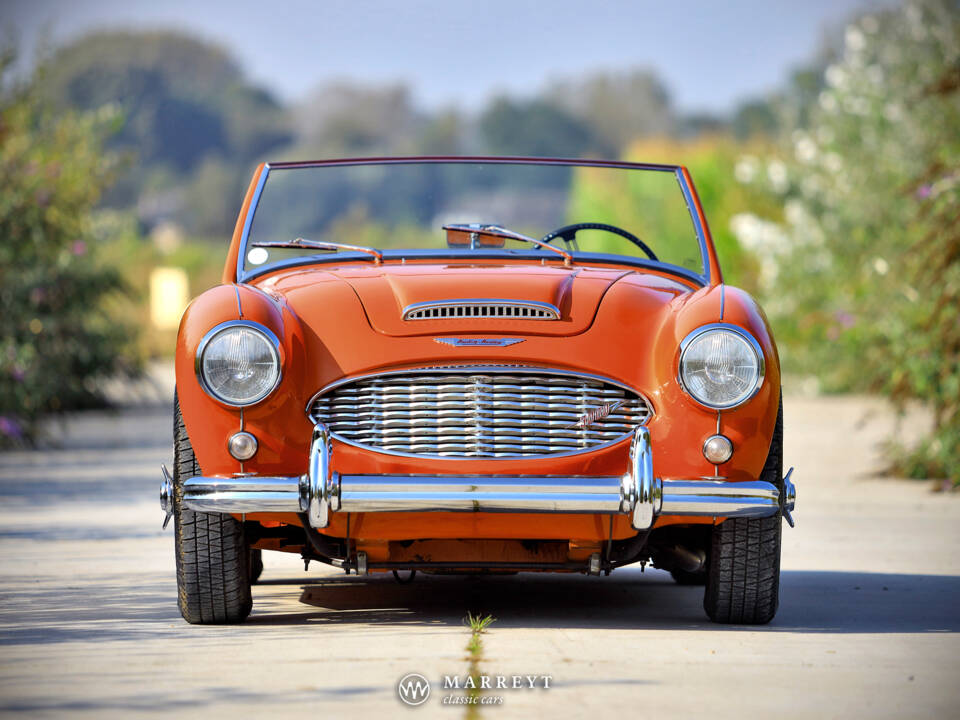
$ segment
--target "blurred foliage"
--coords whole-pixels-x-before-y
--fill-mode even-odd
[[[726,134],[710,134],[691,139],[661,137],[636,140],[626,148],[624,159],[628,161],[686,165],[691,169],[699,197],[709,217],[709,225],[726,282],[754,293],[759,290],[763,264],[759,256],[742,248],[734,229],[746,213],[761,211],[776,217],[780,206],[776,199],[746,184],[737,183],[734,178],[738,171],[742,172],[743,158],[766,152],[773,146],[761,139],[742,144]],[[696,249],[689,215],[683,205],[678,213],[675,203],[679,196],[675,181],[654,186],[635,187],[631,197],[626,198],[614,188],[601,186],[591,171],[580,171],[575,186],[574,214],[577,218],[620,217],[622,227],[643,229],[642,237],[662,259],[701,272],[699,257],[689,258],[689,250]],[[620,241],[605,234],[608,252],[623,252]]]
[[[157,240],[157,236],[165,227],[159,226],[150,238],[144,238],[138,231],[138,224],[130,212],[102,209],[93,214],[91,224],[98,241],[97,259],[101,264],[118,269],[128,293],[109,298],[107,308],[112,318],[126,327],[144,328],[149,331],[132,334],[130,341],[136,356],[144,358],[172,357],[176,344],[176,330],[160,330],[153,327],[150,311],[150,280],[152,271],[159,267],[180,268],[186,272],[191,298],[220,283],[227,250],[227,244],[200,237],[179,237],[169,248]]]
[[[410,154],[414,149],[415,140],[424,122],[413,106],[409,91],[405,86],[394,84],[376,87],[366,87],[334,82],[319,88],[290,110],[294,135],[294,145],[283,150],[282,157],[300,160],[307,158],[340,157],[386,154]]]
[[[54,107],[87,110],[116,105],[127,120],[108,141],[108,148],[132,152],[136,161],[129,165],[103,200],[113,207],[137,206],[140,217],[149,221],[176,219],[193,233],[226,233],[240,203],[224,208],[220,198],[242,196],[246,178],[264,154],[291,141],[285,112],[267,92],[246,82],[236,62],[221,48],[178,32],[96,32],[57,50],[45,65],[43,92]],[[190,202],[198,196],[212,203]]]
[[[139,358],[134,348],[136,333],[110,313],[110,303],[130,293],[118,270],[103,259],[91,213],[117,170],[117,156],[102,150],[107,137],[119,128],[120,116],[110,107],[93,112],[56,111],[38,95],[35,84],[17,83],[9,76],[14,54],[8,51],[0,61],[0,230],[0,444],[31,440],[41,414],[92,406],[102,402],[95,380],[108,375],[136,372]]]
[[[766,308],[776,326],[788,368],[818,375],[825,390],[881,391],[901,406],[914,399],[932,407],[934,430],[916,449],[895,451],[900,470],[912,475],[947,477],[960,484],[960,177],[960,13],[950,0],[918,0],[893,11],[865,15],[846,29],[842,54],[823,74],[822,88],[786,130],[784,151],[763,161],[751,159],[740,178],[768,191],[784,205],[784,218],[741,218],[740,239],[749,248],[774,263],[765,279]]]
[[[543,101],[562,109],[581,122],[594,138],[593,149],[602,156],[613,157],[639,136],[664,136],[676,132],[677,118],[671,106],[669,94],[660,80],[649,71],[635,71],[594,73],[580,78],[556,82],[545,92]],[[571,151],[561,149],[558,154],[569,155]]]
[[[685,165],[690,169],[701,204],[705,209],[711,234],[716,247],[725,282],[756,293],[759,288],[760,258],[742,247],[734,231],[736,220],[744,213],[752,211],[776,215],[780,206],[775,200],[751,187],[735,181],[738,163],[744,155],[761,154],[770,146],[764,139],[756,139],[746,143],[736,141],[727,134],[710,134],[687,140],[677,140],[666,138],[654,138],[639,140],[627,147],[625,160]]]
[[[592,151],[601,151],[601,146],[599,139],[590,126],[574,117],[563,109],[540,98],[524,101],[499,98],[492,102],[480,116],[479,125],[486,151],[495,155],[520,155],[578,157]]]

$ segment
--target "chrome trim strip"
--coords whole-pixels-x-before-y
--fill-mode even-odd
[[[628,491],[624,478],[604,476],[517,476],[339,475],[332,473],[326,485],[326,500],[309,496],[307,477],[191,477],[184,482],[183,505],[193,511],[236,514],[262,512],[307,513],[312,527],[328,527],[330,512],[473,512],[615,514],[632,512],[631,525],[638,530],[649,529],[658,515],[714,517],[769,517],[775,515],[781,506],[777,487],[764,481],[740,482],[697,479],[667,479],[646,483],[646,479],[632,478],[651,488],[644,501]]]
[[[227,513],[272,512],[289,512],[300,513],[305,509],[302,499],[302,479],[298,477],[269,477],[263,476],[231,477],[206,477],[198,476],[186,479],[183,484],[182,502],[185,508],[199,512]]]
[[[283,376],[283,357],[280,340],[271,330],[262,324],[246,320],[233,320],[218,324],[205,334],[198,345],[195,357],[194,370],[201,388],[212,398],[228,407],[241,408],[254,405],[262,401],[271,395],[279,385]],[[244,403],[233,403],[218,396],[207,384],[202,372],[202,357],[208,343],[220,332],[230,327],[247,327],[258,331],[262,334],[273,344],[278,370],[276,381],[271,388],[252,401]]]
[[[662,479],[662,494],[660,514],[726,517],[746,517],[761,518],[775,515],[779,509],[779,491],[775,485],[762,481],[729,482],[722,480]]]
[[[329,513],[333,504],[332,499],[335,495],[333,485],[336,480],[335,475],[331,475],[330,468],[331,451],[329,433],[325,425],[317,423],[314,428],[311,445],[307,478],[307,489],[306,502],[308,518],[311,527],[318,528],[325,528],[329,523]]]
[[[674,173],[685,199],[689,213],[697,235],[701,253],[701,264],[702,272],[698,274],[709,285],[712,280],[706,238],[706,233],[696,209],[696,203],[694,202],[693,191],[683,174],[682,168],[676,167]]]
[[[402,319],[406,321],[421,320],[460,320],[483,319],[556,320],[560,320],[560,311],[555,305],[543,302],[522,300],[470,298],[471,299],[453,299],[413,303],[405,307],[402,312]],[[415,317],[418,314],[433,310],[441,311],[450,308],[480,309],[485,308],[502,308],[506,310],[515,308],[543,315],[539,316],[531,315],[527,316],[504,314],[469,314],[440,317]]]
[[[647,413],[642,422],[646,425],[655,414],[654,406],[644,394],[618,381],[599,375],[559,369],[525,365],[462,365],[393,370],[374,372],[342,378],[327,385],[311,397],[306,406],[306,414],[312,423],[322,422],[312,414],[312,409],[319,398],[345,384],[378,377],[388,377],[400,375],[447,374],[455,375],[485,373],[516,374],[538,374],[585,379],[609,384],[637,396],[646,405]],[[330,437],[345,444],[371,452],[399,457],[420,458],[440,458],[453,461],[462,460],[476,460],[560,458],[603,450],[625,441],[635,430],[631,428],[622,434],[612,438],[607,442],[589,447],[554,453],[534,454],[504,454],[492,456],[470,456],[404,452],[360,443],[344,437],[330,430]]]
[[[386,512],[409,511],[594,513],[619,513],[621,504],[620,477],[613,477],[449,476],[386,475],[382,476],[344,475],[340,481],[340,495],[341,509],[346,512]]]
[[[660,508],[660,480],[653,475],[652,452],[649,431],[644,425],[636,429],[629,453],[630,467],[628,474],[624,478],[624,485],[630,493],[625,499],[628,503],[624,510],[632,512],[631,523],[634,529],[645,530],[651,527]]]
[[[635,530],[648,530],[660,514],[725,518],[774,516],[780,509],[794,510],[795,490],[788,472],[783,500],[777,486],[763,481],[731,482],[716,478],[658,478],[653,475],[651,438],[645,427],[638,428],[634,435],[627,473],[622,477],[596,476],[526,476],[434,475],[341,475],[331,471],[331,449],[326,428],[319,424],[314,428],[308,474],[298,477],[192,477],[183,482],[183,506],[198,512],[227,513],[279,512],[298,513],[307,512],[311,527],[328,527],[330,512],[409,512],[442,511],[471,512],[632,514],[631,523]],[[164,488],[170,480],[164,469]]]
[[[244,319],[242,308],[241,298],[239,290],[239,285],[235,283],[234,287],[236,294],[237,303],[238,317],[241,321]]]
[[[763,384],[765,377],[765,360],[763,351],[758,341],[744,328],[728,323],[711,323],[697,328],[689,333],[680,343],[677,358],[677,380],[684,392],[693,400],[703,407],[713,410],[723,410],[737,408],[756,396]],[[758,377],[755,385],[751,392],[738,402],[721,405],[709,405],[701,401],[690,392],[683,380],[682,368],[684,355],[688,347],[696,338],[705,333],[717,329],[727,330],[742,337],[750,345],[756,356],[758,364]]]
[[[224,477],[218,476],[209,477],[197,476],[189,478],[184,482],[183,497],[192,501],[200,496],[240,492],[250,494],[295,492],[299,495],[300,477],[238,475],[233,477],[228,476]]]
[[[249,235],[253,221],[266,181],[271,169],[270,163],[265,163],[249,206],[247,212],[241,237],[238,253],[236,277],[237,283],[242,283],[255,273],[245,273],[243,269],[245,262]]]

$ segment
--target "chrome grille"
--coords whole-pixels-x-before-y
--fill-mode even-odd
[[[557,320],[561,317],[558,308],[550,304],[531,301],[499,300],[477,300],[453,300],[418,303],[405,307],[403,313],[403,320],[460,319],[487,319],[492,318],[542,320]]]
[[[531,368],[484,366],[463,366],[382,374],[345,381],[317,395],[310,404],[310,415],[314,422],[324,422],[339,439],[383,452],[407,455],[451,457],[526,457],[583,452],[621,440],[651,416],[647,402],[634,392],[602,378]],[[587,412],[620,402],[608,415],[583,428],[575,425]]]

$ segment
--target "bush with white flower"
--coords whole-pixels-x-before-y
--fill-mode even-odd
[[[780,337],[787,372],[816,373],[824,389],[881,391],[900,404],[916,399],[930,405],[936,427],[919,447],[894,453],[900,471],[915,476],[947,477],[960,484],[960,13],[950,0],[914,0],[895,10],[863,16],[846,28],[842,56],[825,71],[825,86],[805,125],[786,132],[784,151],[776,159],[748,159],[740,180],[762,186],[781,198],[784,214],[779,223],[739,216],[733,229],[743,245],[754,247],[769,262],[762,275],[768,308]]]

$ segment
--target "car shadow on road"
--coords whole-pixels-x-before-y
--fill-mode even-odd
[[[273,580],[256,588],[254,613],[247,622],[256,625],[331,624],[444,625],[461,623],[467,611],[495,615],[498,627],[532,627],[618,629],[743,630],[742,626],[715,625],[706,620],[702,607],[703,588],[676,585],[665,572],[625,569],[608,578],[596,577],[523,574],[513,576],[423,577],[408,585],[395,584],[391,576],[321,578],[313,582]],[[780,609],[772,624],[749,629],[767,632],[836,633],[960,633],[960,576],[949,576],[831,571],[783,571]],[[300,603],[317,609],[298,613],[285,585],[301,585]]]

